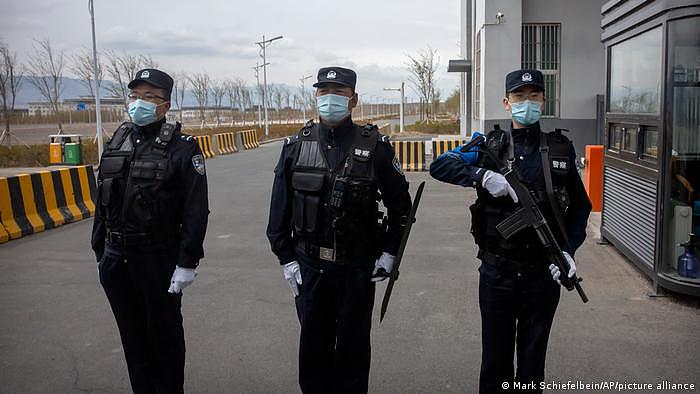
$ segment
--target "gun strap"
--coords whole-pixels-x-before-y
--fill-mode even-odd
[[[540,151],[547,198],[550,204],[551,209],[559,228],[565,242],[570,250],[569,242],[561,210],[554,196],[553,186],[550,166],[549,153],[548,135],[540,132]]]

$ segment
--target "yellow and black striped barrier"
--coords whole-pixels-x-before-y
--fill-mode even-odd
[[[434,159],[444,153],[454,149],[458,147],[467,143],[469,141],[466,139],[441,139],[437,140],[432,140],[432,153]]]
[[[216,146],[218,154],[221,155],[234,153],[238,151],[235,144],[235,133],[231,132],[215,134]]]
[[[390,141],[395,151],[395,155],[401,164],[404,171],[426,171],[425,152],[425,145],[423,141]]]
[[[260,146],[257,135],[255,130],[245,130],[239,132],[243,148],[247,150],[256,148]]]
[[[7,177],[0,177],[0,243],[76,221],[93,216],[95,212],[96,186],[94,174],[92,166],[88,165]]]
[[[200,148],[205,158],[211,158],[216,157],[212,145],[212,140],[210,135],[205,135],[203,136],[197,136],[195,137]]]

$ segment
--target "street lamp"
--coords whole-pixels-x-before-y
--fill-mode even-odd
[[[306,122],[306,115],[305,110],[306,102],[305,89],[304,85],[306,79],[312,78],[311,74],[310,76],[305,76],[301,78],[300,77],[301,84],[302,104],[303,122]]]
[[[405,84],[403,81],[400,88],[384,88],[385,91],[399,91],[400,93],[400,109],[399,107],[400,115],[400,132],[404,132],[404,95],[405,91],[404,90]]]
[[[263,70],[264,84],[263,99],[263,103],[265,118],[265,135],[269,136],[268,105],[268,95],[267,88],[266,71],[266,67],[269,63],[266,62],[266,49],[269,44],[274,41],[283,38],[283,36],[278,36],[271,39],[265,39],[265,35],[262,36],[262,41],[254,43],[260,46],[261,50],[261,56],[263,60]]]
[[[260,96],[260,91],[261,91],[260,87],[259,74],[259,69],[265,65],[269,64],[270,63],[266,63],[263,65],[258,65],[256,62],[256,66],[252,67],[255,71],[255,75],[257,84],[257,92],[259,96]],[[261,96],[260,98],[260,102],[258,102],[258,127],[262,127],[261,105],[261,103],[264,99],[264,95],[262,98]]]
[[[92,36],[93,56],[93,68],[95,84],[95,103],[97,128],[98,156],[98,161],[101,157],[103,152],[103,139],[101,115],[100,91],[100,82],[98,78],[97,54],[96,49],[95,26],[94,19],[94,7],[93,0],[89,0],[89,10],[91,17]]]

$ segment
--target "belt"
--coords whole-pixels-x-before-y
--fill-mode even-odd
[[[111,246],[128,247],[148,245],[152,245],[162,243],[169,241],[173,242],[178,239],[176,234],[161,234],[157,235],[153,233],[124,233],[112,231],[107,231],[105,237],[106,242]]]
[[[356,263],[365,260],[371,260],[371,255],[355,252],[351,252],[346,248],[328,248],[314,244],[308,241],[299,241],[296,247],[296,251],[312,259],[317,259],[326,263],[332,263],[340,265],[344,265],[350,263]]]
[[[522,261],[511,259],[495,253],[486,250],[480,249],[477,255],[477,257],[487,264],[506,271],[527,274],[538,274],[547,271],[547,266],[546,262],[540,263],[528,261]]]

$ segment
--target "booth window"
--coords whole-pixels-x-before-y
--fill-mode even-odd
[[[661,28],[659,27],[622,42],[613,46],[610,53],[610,82],[609,86],[610,104],[609,112],[614,113],[637,114],[658,114],[660,109],[661,75],[662,57],[661,34]]]
[[[560,48],[561,44],[560,33],[560,24],[523,24],[521,38],[521,52],[522,54],[521,65],[523,69],[538,69],[543,73],[546,95],[546,100],[544,108],[542,112],[542,117],[559,117],[560,89]]]
[[[642,154],[641,158],[645,160],[656,161],[658,156],[658,127],[653,127],[648,126],[644,128],[643,139],[643,147]]]
[[[672,134],[672,143],[670,156],[670,188],[665,194],[665,208],[670,213],[666,218],[666,235],[665,239],[667,254],[663,268],[664,274],[678,280],[700,284],[700,273],[696,270],[689,270],[682,262],[682,255],[688,250],[700,252],[700,241],[696,238],[700,233],[700,17],[691,17],[668,22],[668,78],[670,85],[666,96],[670,107],[666,111],[670,119],[668,132]]]

